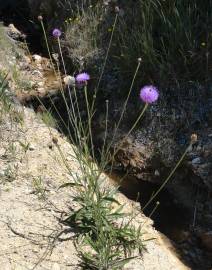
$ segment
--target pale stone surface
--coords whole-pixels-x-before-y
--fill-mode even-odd
[[[25,145],[28,143],[35,146],[33,151],[24,151],[23,147],[20,143],[16,144],[16,151],[11,158],[8,155],[8,160],[0,159],[0,165],[3,170],[9,163],[11,166],[18,165],[14,181],[10,182],[5,181],[0,184],[1,188],[0,201],[0,223],[1,227],[0,234],[0,265],[4,265],[4,270],[30,270],[34,269],[39,270],[63,270],[78,269],[77,264],[79,259],[72,240],[62,241],[51,241],[65,227],[58,223],[58,219],[61,215],[62,211],[68,211],[67,205],[76,206],[71,200],[72,189],[68,189],[58,190],[58,187],[68,180],[67,171],[57,151],[55,145],[50,149],[47,145],[52,141],[52,137],[56,137],[61,148],[73,172],[79,173],[79,166],[73,157],[73,148],[56,130],[47,128],[35,115],[30,109],[23,108],[23,113],[24,123],[11,126],[7,119],[0,125],[1,137],[0,149],[3,150],[9,147],[12,142],[21,142]],[[132,261],[126,265],[125,269],[132,270],[175,270],[188,269],[177,257],[173,250],[172,245],[156,231],[152,228],[152,222],[140,213],[138,212],[135,222],[138,225],[142,223],[147,238],[156,238],[156,240],[146,242],[147,252],[144,252],[143,257]],[[119,194],[118,199],[121,203],[125,204],[125,211],[135,211],[135,204],[131,204],[123,195]],[[41,185],[45,188],[44,199],[41,199],[35,189],[35,183],[36,179],[41,179]],[[73,232],[60,237],[67,238],[73,235]]]

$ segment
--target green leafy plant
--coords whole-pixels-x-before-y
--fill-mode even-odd
[[[78,241],[79,253],[82,259],[82,266],[86,269],[120,269],[131,259],[135,256],[130,257],[135,249],[138,249],[140,255],[144,247],[141,230],[128,223],[122,220],[128,216],[123,211],[123,206],[115,198],[118,189],[104,188],[104,179],[96,181],[96,177],[92,174],[89,181],[87,173],[85,179],[74,183],[68,183],[62,187],[73,186],[77,189],[76,195],[73,196],[73,200],[79,203],[79,209],[68,216],[64,222],[73,228],[74,228],[79,237]],[[92,247],[92,251],[86,251],[86,247]]]
[[[18,164],[11,165],[9,164],[4,171],[2,179],[4,180],[2,181],[3,183],[6,182],[12,182],[16,180],[18,174],[18,170],[19,168]]]
[[[115,30],[118,24],[119,9],[114,15],[113,25],[105,58],[100,73],[100,77],[94,90],[93,98],[89,100],[88,91],[90,76],[87,72],[82,72],[75,76],[75,84],[71,86],[67,84],[67,96],[64,95],[63,86],[61,84],[61,92],[64,103],[64,108],[67,112],[68,120],[68,124],[64,123],[71,143],[75,143],[78,146],[73,148],[75,157],[79,165],[79,175],[73,174],[67,163],[59,144],[55,142],[57,148],[72,179],[72,181],[61,186],[61,188],[71,187],[73,191],[73,201],[77,202],[77,210],[73,209],[73,212],[67,214],[67,218],[63,222],[74,228],[77,236],[76,245],[82,260],[81,265],[86,269],[99,269],[103,270],[116,269],[123,269],[123,266],[130,260],[141,255],[144,248],[144,242],[142,238],[142,227],[135,227],[133,224],[134,216],[126,215],[122,207],[116,199],[118,189],[105,186],[105,179],[102,174],[108,166],[113,170],[113,161],[118,151],[118,147],[111,152],[111,143],[107,144],[107,127],[109,104],[105,102],[105,129],[103,145],[98,162],[96,158],[93,140],[94,136],[92,128],[92,123],[95,113],[96,97],[99,92],[100,84],[109,57],[109,53],[112,49],[113,41]],[[149,12],[143,20],[147,19],[144,25],[146,28],[141,30],[143,39],[138,45],[146,46],[146,56],[148,59],[148,63],[155,64],[157,60],[151,34],[153,21],[153,11],[157,6],[154,1],[145,2],[145,6],[141,16],[144,16],[144,10]],[[140,99],[145,103],[137,117],[124,138],[129,136],[143,116],[149,105],[157,100],[159,95],[156,87],[149,85],[142,88],[140,92]],[[142,59],[139,57],[132,79],[112,140],[114,140],[118,128],[123,119],[138,73]],[[53,37],[58,45],[58,50],[61,61],[63,72],[67,77],[67,71],[62,49],[61,40],[62,31],[59,29],[53,29]],[[164,183],[150,200],[150,203],[165,186],[184,158],[188,150],[186,149],[180,160],[167,178]],[[79,104],[79,95],[76,90],[76,86],[82,92],[80,96],[84,103],[85,115],[87,116],[82,117]],[[38,16],[40,21],[49,53],[51,58],[50,49],[42,17]],[[59,70],[59,61],[56,67],[52,63],[54,71]],[[157,203],[152,213],[157,209]],[[138,254],[133,255],[136,249]],[[147,38],[149,43],[145,45]],[[141,53],[145,53],[144,49]],[[130,221],[126,221],[128,217]]]
[[[33,178],[32,184],[34,191],[34,192],[38,197],[39,199],[44,200],[46,199],[46,190],[44,186],[43,180],[41,176]]]

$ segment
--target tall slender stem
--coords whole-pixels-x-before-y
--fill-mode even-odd
[[[94,157],[94,151],[93,138],[91,126],[91,113],[89,104],[88,100],[87,89],[87,84],[86,82],[84,89],[86,103],[88,118],[88,125],[89,133],[88,137],[90,137],[91,146],[92,154],[93,159]]]
[[[80,146],[81,142],[81,139],[77,118],[74,106],[73,98],[72,97],[70,87],[71,86],[67,85],[69,96],[71,104],[71,115],[69,116],[70,120],[70,123],[72,120],[72,126],[74,129],[75,134],[77,134],[76,137],[78,140]],[[60,55],[62,62],[63,67],[65,75],[66,76],[67,76],[67,72],[65,63],[62,51],[61,44],[59,36],[57,39]],[[69,108],[67,108],[68,110],[69,112]],[[74,90],[75,92],[75,87]],[[76,93],[75,94],[76,96]],[[65,100],[65,97],[64,98]],[[77,103],[77,100],[76,101]]]
[[[51,54],[48,41],[45,29],[43,22],[43,20],[40,21],[41,24],[44,36],[46,45],[47,46],[48,54],[49,55],[51,64],[54,70],[55,70],[54,65],[53,63]]]
[[[112,144],[116,136],[118,129],[123,118],[124,112],[125,114],[126,109],[129,99],[130,96],[133,88],[134,84],[139,68],[141,64],[141,61],[139,60],[133,77],[127,97],[124,103],[123,108],[121,112],[121,115],[119,119],[118,123],[115,128],[115,130],[113,134],[113,136],[109,145],[108,146],[108,151],[109,151]]]
[[[125,138],[129,136],[136,126],[144,114],[146,110],[148,107],[148,103],[146,103],[142,111],[139,115],[137,119],[131,128],[128,132],[126,136],[125,134]]]
[[[168,182],[175,172],[185,157],[187,153],[191,147],[192,144],[190,142],[190,145],[188,146],[183,154],[171,172],[163,183],[157,191],[150,199],[142,209],[143,212],[149,204],[153,201],[162,190]]]
[[[114,21],[112,30],[109,42],[103,64],[99,79],[98,80],[97,86],[96,87],[94,93],[93,101],[91,107],[91,111],[92,113],[94,108],[96,97],[96,95],[98,91],[102,78],[104,73],[107,61],[109,54],[110,49],[111,47],[114,34],[118,18],[118,13],[116,13],[115,19]]]

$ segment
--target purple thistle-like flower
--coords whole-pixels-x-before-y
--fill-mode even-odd
[[[52,32],[52,34],[55,38],[59,38],[60,37],[62,33],[59,29],[55,28]]]
[[[154,102],[157,101],[158,97],[159,97],[159,93],[157,88],[155,86],[151,85],[148,85],[141,88],[140,93],[140,97],[143,102],[144,100],[144,102],[149,104]]]
[[[90,81],[90,75],[89,74],[84,72],[85,73],[81,73],[76,76],[76,79],[77,83],[81,84],[84,83],[86,83],[89,79]]]

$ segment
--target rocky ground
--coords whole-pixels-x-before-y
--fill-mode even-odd
[[[5,113],[0,126],[1,145],[0,152],[1,180],[0,185],[1,189],[0,216],[1,229],[0,234],[0,265],[2,270],[28,270],[37,269],[44,270],[51,269],[55,270],[78,269],[79,258],[73,241],[74,233],[70,228],[66,227],[59,222],[61,218],[68,213],[70,208],[76,207],[71,200],[72,190],[66,189],[57,190],[60,185],[67,181],[70,177],[61,159],[57,149],[52,141],[53,138],[57,138],[59,144],[73,172],[78,172],[78,165],[76,161],[73,157],[73,146],[69,144],[63,136],[55,130],[46,126],[35,114],[32,110],[17,105],[11,113],[21,116],[15,120]],[[152,228],[152,222],[140,213],[136,221],[142,223],[146,238],[154,238],[156,239],[146,242],[147,251],[143,253],[143,258],[135,260],[128,264],[125,269],[146,269],[150,270],[157,269],[189,269],[177,258],[172,245],[168,240]],[[134,211],[131,204],[127,199],[120,195],[119,201],[125,205],[125,211]]]

